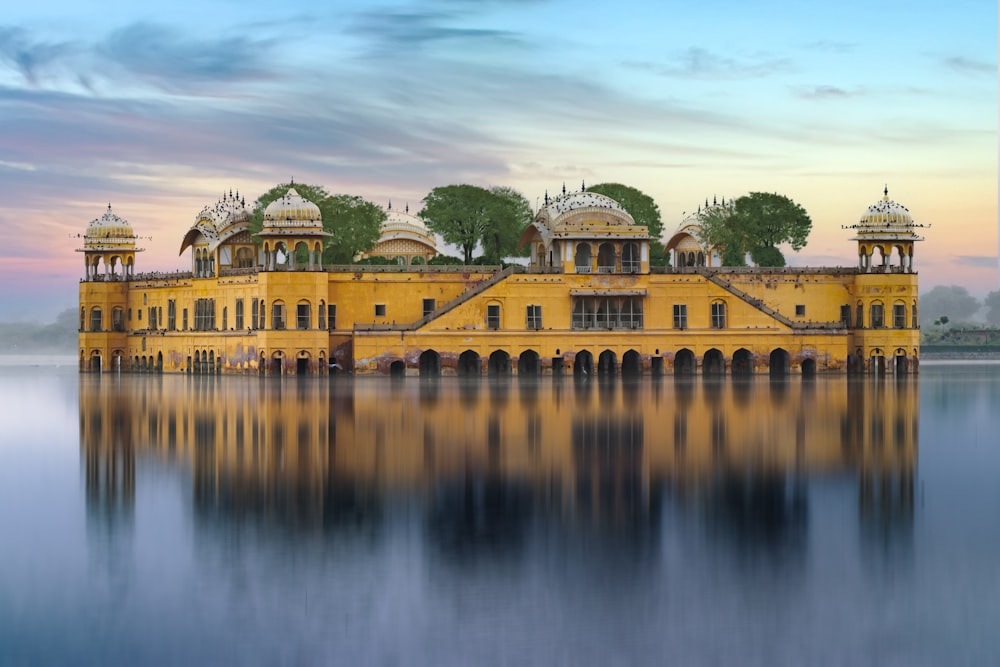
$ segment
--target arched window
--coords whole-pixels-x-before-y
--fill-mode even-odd
[[[275,300],[272,305],[272,328],[277,330],[286,329],[285,320],[285,306],[282,300]]]
[[[884,305],[880,302],[873,302],[870,307],[870,328],[880,328],[884,327]]]
[[[592,254],[590,245],[587,243],[580,243],[576,246],[575,261],[575,267],[576,273],[591,273],[592,259]]]
[[[723,301],[716,301],[711,304],[711,328],[721,329],[726,328],[726,303]]]
[[[318,311],[318,315],[317,328],[321,330],[326,330],[326,310],[325,301],[321,300],[319,304]]]
[[[622,273],[638,273],[640,268],[640,257],[638,245],[634,243],[629,242],[622,245]]]
[[[904,302],[900,301],[893,304],[893,327],[899,329],[906,328],[906,307]]]
[[[102,322],[103,316],[102,309],[99,307],[92,307],[90,315],[90,332],[98,332],[102,331],[103,321]]]
[[[301,300],[297,305],[296,314],[297,318],[296,327],[298,329],[309,329],[311,320],[311,304],[305,300]]]
[[[863,311],[863,307],[862,302],[858,301],[856,308],[856,318],[855,327],[860,328],[864,328]]]
[[[608,242],[600,244],[598,252],[598,273],[614,273],[616,270],[616,254],[614,245]]]

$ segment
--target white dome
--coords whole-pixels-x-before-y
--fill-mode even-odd
[[[316,227],[322,225],[322,219],[319,207],[312,202],[301,197],[293,187],[288,190],[283,196],[270,203],[264,210],[264,218],[265,226],[271,226],[266,223],[275,223],[279,226],[286,227]]]
[[[246,208],[245,200],[241,199],[238,192],[234,195],[231,190],[228,194],[224,194],[215,204],[206,206],[201,211],[196,218],[196,223],[207,220],[218,232],[235,223],[244,222],[250,220],[250,211]]]
[[[915,225],[912,216],[907,208],[889,199],[887,188],[882,199],[868,207],[860,219],[856,228],[859,233],[870,232],[904,232],[909,231]]]
[[[95,219],[89,223],[84,239],[85,250],[109,249],[134,249],[136,237],[130,224],[124,219],[113,213],[110,203],[106,212],[99,218]]]

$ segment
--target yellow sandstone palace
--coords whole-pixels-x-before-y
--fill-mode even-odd
[[[586,190],[547,199],[520,241],[531,250],[528,266],[426,266],[437,251],[434,239],[417,216],[392,210],[373,252],[398,259],[396,266],[322,266],[323,247],[338,240],[324,231],[319,208],[292,189],[265,209],[262,231],[254,237],[249,230],[250,211],[236,194],[203,209],[183,238],[180,253],[191,251],[190,273],[136,273],[136,236],[130,224],[110,210],[89,224],[84,239],[85,276],[80,283],[80,370],[209,373],[322,374],[330,371],[398,375],[676,374],[732,375],[837,372],[916,372],[919,357],[918,286],[913,261],[916,225],[907,209],[884,196],[851,225],[860,257],[857,268],[716,268],[716,252],[699,244],[696,218],[685,219],[666,245],[672,268],[650,268],[650,235],[615,200]]]

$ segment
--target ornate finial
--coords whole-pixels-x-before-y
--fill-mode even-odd
[[[701,212],[701,205],[699,204],[697,213],[700,214]]]
[[[391,199],[388,201],[388,205],[387,210],[391,211],[392,210],[392,206]]]
[[[409,214],[409,210],[408,201],[405,205],[405,213]]]
[[[717,205],[717,200],[715,195],[713,195],[713,206]]]
[[[564,195],[566,194],[566,190],[565,181],[562,186],[562,194]]]
[[[294,186],[294,179],[293,175],[290,179],[290,185],[293,186]]]
[[[549,196],[546,188],[544,198],[544,204],[547,206],[549,203]]]
[[[706,198],[705,203],[704,205],[706,209],[709,207],[709,203],[707,197]]]
[[[722,205],[725,206],[725,200],[724,195],[721,200]]]
[[[110,213],[112,209],[111,203],[109,201],[108,208],[108,212]]]
[[[884,196],[888,197],[888,192],[887,185],[886,183],[884,190]]]
[[[587,191],[586,188],[585,181],[582,180],[581,183],[581,190],[582,192],[586,192]]]

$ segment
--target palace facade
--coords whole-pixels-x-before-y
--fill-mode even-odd
[[[588,374],[811,375],[820,372],[915,373],[919,359],[918,286],[913,260],[917,226],[907,209],[884,196],[851,225],[859,256],[857,267],[765,269],[715,266],[717,253],[700,245],[696,219],[685,219],[666,245],[673,267],[650,267],[650,235],[613,199],[583,190],[547,199],[520,241],[531,252],[527,266],[426,266],[437,251],[433,237],[416,216],[392,212],[374,252],[398,259],[392,266],[323,266],[323,247],[338,240],[324,230],[319,208],[292,189],[265,209],[262,231],[250,233],[250,212],[239,195],[228,194],[201,211],[181,241],[180,253],[190,253],[191,271],[180,273],[136,272],[137,238],[132,226],[110,209],[89,224],[83,242],[84,276],[80,284],[80,370],[205,373],[318,374],[337,372],[406,376]]]

